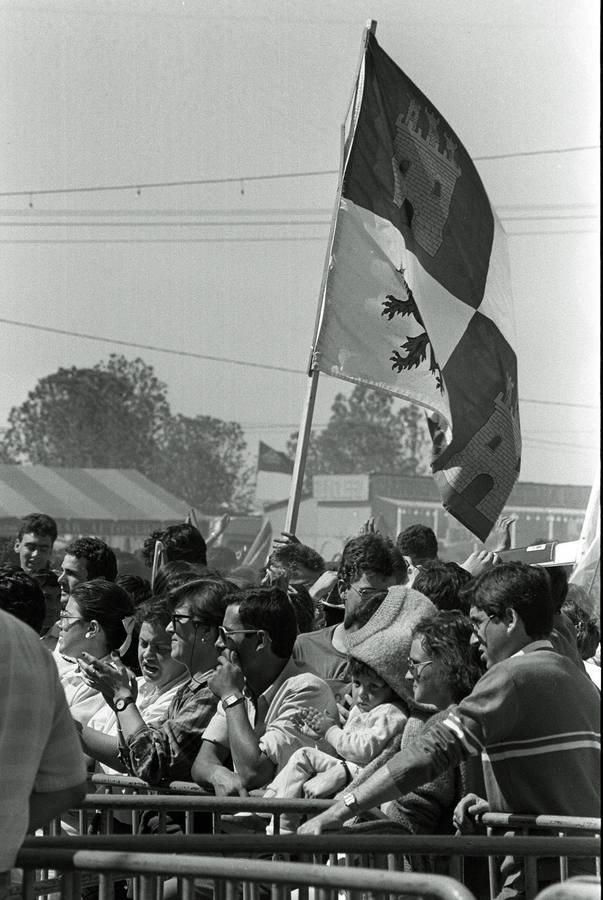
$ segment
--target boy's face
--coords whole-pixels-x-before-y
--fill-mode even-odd
[[[31,533],[26,533],[21,538],[17,538],[14,547],[15,552],[19,555],[20,565],[23,570],[30,574],[34,573],[47,568],[52,553],[53,543],[50,537]]]
[[[353,697],[357,706],[365,713],[384,703],[393,702],[395,698],[392,688],[376,675],[362,674],[353,679]]]

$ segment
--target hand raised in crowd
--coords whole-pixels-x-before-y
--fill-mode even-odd
[[[474,577],[476,577],[491,569],[496,565],[500,563],[500,558],[497,553],[485,550],[474,551],[462,564],[462,567]]]
[[[290,532],[282,531],[279,537],[274,537],[273,540],[274,549],[282,547],[289,544],[297,544],[301,543],[298,537],[294,533]]]
[[[376,517],[369,517],[361,526],[359,530],[359,535],[380,533],[379,532],[376,526]]]
[[[453,823],[456,829],[466,834],[475,832],[479,817],[490,810],[489,802],[473,793],[470,793],[463,797],[456,806],[453,815]]]
[[[218,658],[216,669],[208,680],[208,686],[216,696],[222,699],[234,692],[242,692],[244,687],[244,677],[237,652],[225,648]]]
[[[337,724],[328,714],[326,710],[322,712],[315,707],[302,707],[295,713],[292,720],[295,726],[301,731],[313,737],[323,737],[329,728]]]
[[[309,799],[316,799],[333,796],[339,790],[345,786],[346,782],[346,771],[343,765],[334,765],[325,771],[318,774],[306,781],[303,786],[303,792],[305,797]]]
[[[136,700],[137,694],[137,684],[135,676],[123,663],[118,656],[112,656],[111,660],[98,659],[86,653],[82,653],[78,661],[84,680],[92,687],[99,691],[109,705],[113,706],[113,697],[120,689],[127,690]]]
[[[507,550],[511,548],[511,527],[517,520],[517,515],[512,514],[499,517],[495,525],[486,542],[486,549],[492,552],[498,552]]]
[[[335,571],[328,570],[323,572],[309,589],[310,596],[315,600],[319,600],[325,598],[329,593],[337,582],[338,578],[338,573]]]

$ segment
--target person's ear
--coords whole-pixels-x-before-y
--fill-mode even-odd
[[[91,638],[96,636],[100,631],[101,626],[97,620],[91,620],[88,626],[85,636],[87,638]]]
[[[257,640],[256,646],[256,650],[260,650],[264,648],[269,646],[270,638],[269,634],[265,630],[259,629],[256,636]]]
[[[16,537],[14,545],[14,552],[19,553],[20,548],[21,544],[21,539]]]
[[[507,627],[507,631],[511,632],[515,630],[519,622],[519,618],[515,609],[510,607],[505,610],[504,621]]]

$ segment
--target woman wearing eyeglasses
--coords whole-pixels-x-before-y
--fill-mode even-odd
[[[470,620],[458,610],[441,611],[421,619],[414,627],[408,660],[408,679],[412,686],[414,704],[409,708],[409,717],[401,739],[400,750],[412,744],[437,716],[444,716],[447,708],[469,694],[482,673],[471,643],[473,630]],[[478,790],[482,787],[479,766],[450,771],[418,789],[395,800],[383,807],[387,820],[352,826],[355,830],[389,832],[398,830],[408,834],[434,834],[452,831],[452,814],[456,803],[469,788]],[[352,791],[387,762],[386,756],[382,755],[368,765],[345,791]],[[423,870],[426,866],[426,860],[413,857],[412,868]]]
[[[160,725],[150,725],[145,722],[137,705],[136,683],[123,665],[102,663],[84,657],[83,668],[91,682],[97,686],[116,713],[119,729],[120,755],[125,770],[155,786],[177,780],[191,781],[191,768],[200,747],[204,730],[216,711],[217,699],[208,686],[208,680],[217,662],[216,642],[227,604],[227,597],[233,593],[233,586],[222,581],[207,579],[194,579],[173,590],[167,597],[171,610],[171,620],[166,630],[171,636],[171,658],[187,668],[189,677],[175,695],[170,705],[166,720]]]
[[[71,594],[64,610],[60,613],[57,651],[62,658],[59,673],[71,714],[76,722],[85,725],[93,714],[103,707],[104,701],[97,688],[87,680],[80,664],[81,657],[86,654],[90,660],[103,660],[110,661],[112,653],[123,654],[128,650],[134,625],[132,601],[127,593],[114,583],[99,578],[78,584]]]

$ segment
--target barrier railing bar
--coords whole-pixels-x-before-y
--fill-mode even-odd
[[[566,830],[573,829],[601,832],[601,819],[592,817],[578,817],[547,815],[533,815],[509,813],[485,813],[480,816],[480,820],[484,825],[499,828],[517,828],[527,826],[531,828],[550,828],[556,830],[560,828]]]
[[[305,884],[330,889],[368,890],[399,894],[408,891],[417,894],[423,893],[447,900],[474,900],[472,894],[463,886],[446,876],[426,875],[414,873],[399,873],[377,870],[321,866],[249,859],[236,860],[210,856],[171,855],[159,856],[154,853],[131,853],[85,850],[76,851],[53,850],[53,864],[60,869],[76,869],[95,872],[140,875],[166,875],[220,878],[230,880],[246,880],[296,886]],[[48,853],[38,854],[30,849],[19,852],[16,867],[36,867]]]
[[[567,856],[560,856],[560,881],[563,882],[568,878],[569,874],[569,862]],[[559,835],[561,837],[565,837],[565,832],[560,830]]]
[[[263,834],[163,835],[75,835],[27,837],[23,845],[24,850],[42,851],[46,849],[67,850],[87,849],[144,852],[152,844],[153,851],[159,853],[265,853],[268,845],[272,852],[288,854],[375,853],[420,854],[476,856],[501,855],[555,857],[566,855],[576,858],[600,856],[600,838],[587,836],[501,836],[467,835],[460,837],[444,835],[363,835],[337,832],[318,835],[279,835],[268,838]]]

